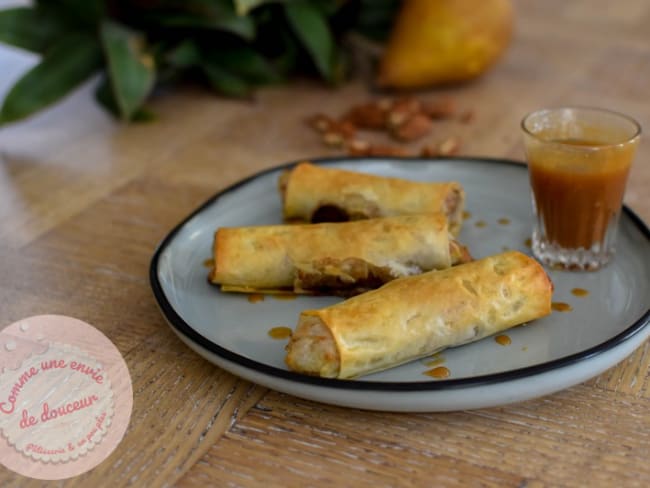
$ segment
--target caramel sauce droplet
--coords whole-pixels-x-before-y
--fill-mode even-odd
[[[430,376],[434,378],[442,379],[443,378],[448,378],[450,375],[450,370],[447,368],[443,366],[439,366],[424,372],[423,374]]]
[[[563,312],[567,312],[572,311],[572,307],[568,303],[562,302],[552,302],[552,309],[555,311]]]
[[[280,326],[278,327],[273,327],[268,331],[268,335],[274,339],[285,339],[291,337],[292,333],[292,329],[288,327],[284,326]]]
[[[485,227],[487,225],[485,221],[481,220],[480,220],[475,223],[476,228],[477,227]]]
[[[203,261],[203,266],[207,268],[214,268],[215,262],[213,258],[208,258]]]
[[[571,293],[575,296],[580,297],[584,297],[588,295],[589,295],[589,291],[585,289],[581,288],[573,288],[571,291]]]
[[[533,247],[532,246],[532,240],[531,238],[527,238],[524,242],[524,245],[529,248]]]
[[[263,294],[255,293],[251,294],[249,294],[247,298],[250,303],[255,303],[259,302],[264,301],[265,298]]]
[[[528,350],[528,347],[526,346],[524,346],[520,349],[525,352],[526,351]]]
[[[506,218],[500,218],[499,220],[498,218],[498,223],[502,225],[507,225],[511,223],[510,219]]]
[[[511,344],[511,338],[507,335],[501,334],[503,335],[498,335],[494,338],[497,343],[503,346],[506,346]]]
[[[472,216],[471,212],[467,211],[463,211],[462,215],[463,217],[463,219],[468,219],[472,217]]]

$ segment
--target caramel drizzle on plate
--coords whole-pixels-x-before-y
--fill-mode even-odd
[[[573,310],[570,304],[563,302],[552,302],[552,310],[560,312],[569,312]]]
[[[448,378],[450,375],[450,370],[447,368],[443,366],[439,366],[432,369],[425,371],[423,374],[430,376],[437,379],[441,379]]]
[[[494,339],[499,345],[506,346],[511,344],[511,339],[508,335],[502,334],[501,335],[497,335]]]
[[[249,294],[247,298],[250,303],[256,303],[261,302],[265,300],[265,296],[263,294],[255,293],[251,293],[253,294]]]
[[[584,297],[588,296],[590,292],[588,290],[581,288],[573,288],[571,291],[571,293],[575,296],[580,297]]]
[[[288,327],[284,326],[277,326],[279,327],[274,327],[269,330],[268,333],[269,336],[274,339],[286,339],[292,336],[292,329]]]

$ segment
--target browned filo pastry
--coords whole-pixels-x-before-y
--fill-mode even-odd
[[[444,270],[395,280],[378,289],[326,308],[302,312],[287,349],[286,363],[290,369],[305,374],[336,378],[350,378],[389,368],[449,347],[468,343],[549,314],[551,310],[552,283],[542,267],[537,261],[517,251],[510,251]]]
[[[348,296],[375,288],[391,280],[436,269],[443,269],[471,259],[466,249],[450,237],[446,218],[442,213],[405,216],[341,223],[334,223],[227,228],[221,228],[216,232],[214,242],[214,267],[209,277],[211,282],[222,285],[222,291],[257,292],[291,291],[297,293],[330,293]]]
[[[280,176],[279,187],[283,204],[284,219],[312,222],[330,222],[413,214],[441,212],[447,216],[450,230],[453,235],[458,235],[462,224],[465,195],[462,186],[455,182],[419,182],[355,172],[341,169],[323,167],[304,162],[285,172]]]

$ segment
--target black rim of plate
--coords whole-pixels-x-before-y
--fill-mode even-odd
[[[606,341],[589,349],[547,362],[512,370],[484,375],[455,379],[404,382],[386,381],[366,381],[323,378],[304,375],[255,361],[216,344],[199,333],[178,314],[166,297],[158,276],[159,259],[162,253],[180,230],[190,219],[218,201],[220,197],[231,192],[264,175],[290,168],[303,161],[324,165],[338,163],[389,162],[424,164],[455,161],[513,166],[526,170],[526,164],[513,160],[493,158],[472,158],[454,157],[426,159],[421,158],[379,157],[335,157],[333,158],[308,158],[267,169],[250,176],[222,190],[210,198],[175,227],[160,243],[156,249],[150,264],[150,282],[154,296],[164,316],[170,325],[177,333],[215,355],[249,370],[279,379],[321,387],[350,390],[415,392],[441,390],[491,385],[532,376],[580,362],[603,353],[626,341],[650,323],[650,308],[638,319],[624,330]],[[623,212],[650,243],[650,230],[642,220],[628,207],[624,205]]]

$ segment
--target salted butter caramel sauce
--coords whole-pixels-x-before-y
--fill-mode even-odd
[[[247,296],[248,301],[251,303],[257,303],[263,301],[264,301],[265,298],[263,294],[256,293],[252,293]]]
[[[581,288],[573,288],[571,291],[571,293],[575,296],[580,297],[584,297],[589,295],[589,291],[585,289]]]
[[[268,332],[268,335],[274,339],[285,339],[291,337],[292,333],[292,329],[288,327],[284,326],[272,327]]]
[[[494,341],[503,346],[506,346],[511,344],[511,339],[508,335],[502,334],[495,336]]]
[[[450,375],[450,370],[447,368],[443,366],[439,366],[432,369],[425,371],[423,374],[430,376],[434,378],[441,379],[448,378]]]
[[[572,155],[555,156],[550,149],[532,151],[529,155],[529,173],[537,210],[543,221],[548,241],[555,243],[567,249],[590,248],[595,244],[603,240],[612,219],[619,211],[632,158],[629,153],[633,148],[613,148],[597,141],[569,139],[556,141],[563,145],[591,147],[596,151],[602,148],[602,154],[594,152],[593,157],[585,158],[583,152],[577,151]],[[558,161],[559,156],[564,160]]]
[[[573,310],[570,304],[563,302],[552,302],[551,306],[552,310],[560,312],[568,312]]]

